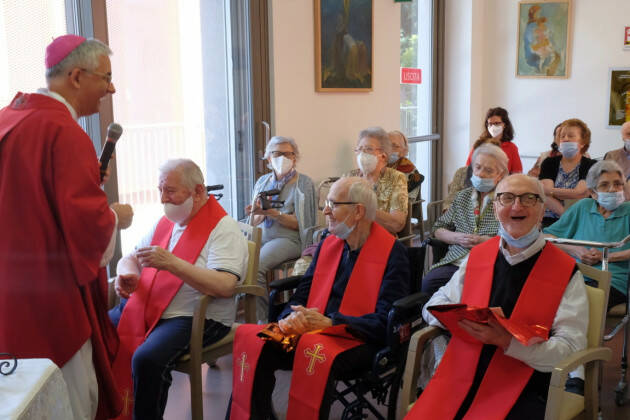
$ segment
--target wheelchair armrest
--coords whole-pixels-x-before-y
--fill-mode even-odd
[[[287,278],[278,279],[273,281],[269,284],[269,288],[273,290],[280,291],[290,290],[296,288],[303,276],[292,276]]]
[[[393,308],[397,311],[401,311],[406,312],[410,310],[419,306],[421,310],[426,303],[430,297],[427,293],[418,292],[400,299],[396,300],[393,304]]]
[[[433,237],[428,237],[423,241],[422,246],[426,246],[429,245],[436,248],[448,248],[449,244],[438,239]]]

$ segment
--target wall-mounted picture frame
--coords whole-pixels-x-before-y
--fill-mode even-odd
[[[570,65],[572,30],[572,0],[541,0],[537,1],[520,1],[518,5],[518,34],[517,39],[516,76],[527,78],[568,78],[570,74]]]
[[[609,97],[608,128],[620,127],[624,123],[630,120],[630,67],[617,67],[609,69]]]
[[[373,0],[314,0],[315,30],[315,89],[319,92],[368,92],[373,90]]]

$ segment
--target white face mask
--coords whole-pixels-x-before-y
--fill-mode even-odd
[[[630,152],[630,138],[626,138],[628,139],[623,139],[624,145],[625,150],[629,152]]]
[[[164,211],[165,215],[171,222],[175,223],[180,224],[186,220],[190,216],[193,206],[193,200],[192,195],[181,204],[177,205],[170,203],[164,203]]]
[[[285,156],[281,156],[277,157],[271,157],[271,163],[272,167],[278,176],[284,175],[290,171],[293,166],[293,161]]]
[[[371,173],[375,170],[378,163],[378,158],[374,155],[362,152],[357,155],[357,163],[361,171],[365,176]]]
[[[496,137],[503,132],[503,126],[501,125],[489,125],[488,127],[488,131],[493,138]]]

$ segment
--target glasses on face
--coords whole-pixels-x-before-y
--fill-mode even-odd
[[[509,206],[513,205],[517,197],[523,207],[531,207],[535,205],[539,202],[543,202],[543,201],[540,195],[533,193],[526,193],[518,195],[512,193],[506,192],[501,193],[497,193],[495,200],[504,206]]]
[[[599,183],[597,186],[596,190],[602,192],[606,192],[611,190],[611,186],[613,191],[619,191],[623,189],[625,184],[621,181],[617,181],[611,182],[604,181],[606,182]]]
[[[355,154],[360,154],[358,153],[364,152],[370,154],[374,154],[378,151],[382,151],[382,149],[381,148],[365,147],[358,147],[354,149]]]
[[[287,152],[275,151],[271,151],[270,153],[273,158],[277,158],[283,156],[284,156],[291,159],[291,158],[295,157],[295,153],[293,152]]]
[[[81,70],[87,73],[89,73],[102,78],[108,85],[111,84],[112,80],[112,75],[110,74],[103,73],[90,70],[83,68],[81,68]]]
[[[345,202],[329,200],[328,199],[324,201],[324,208],[329,207],[333,212],[338,206],[343,205],[352,205],[359,204],[356,202]]]

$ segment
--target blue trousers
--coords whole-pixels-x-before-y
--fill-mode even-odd
[[[171,372],[175,365],[176,360],[183,354],[188,351],[192,324],[192,317],[178,317],[160,320],[144,342],[136,350],[132,357],[132,375],[134,391],[134,403],[133,418],[137,420],[146,419],[162,419],[168,396],[168,390],[172,382]],[[231,328],[207,318],[204,328],[204,346],[209,345],[221,339],[229,332]],[[110,318],[115,327],[119,323],[126,300],[122,299],[122,303],[109,311]]]

